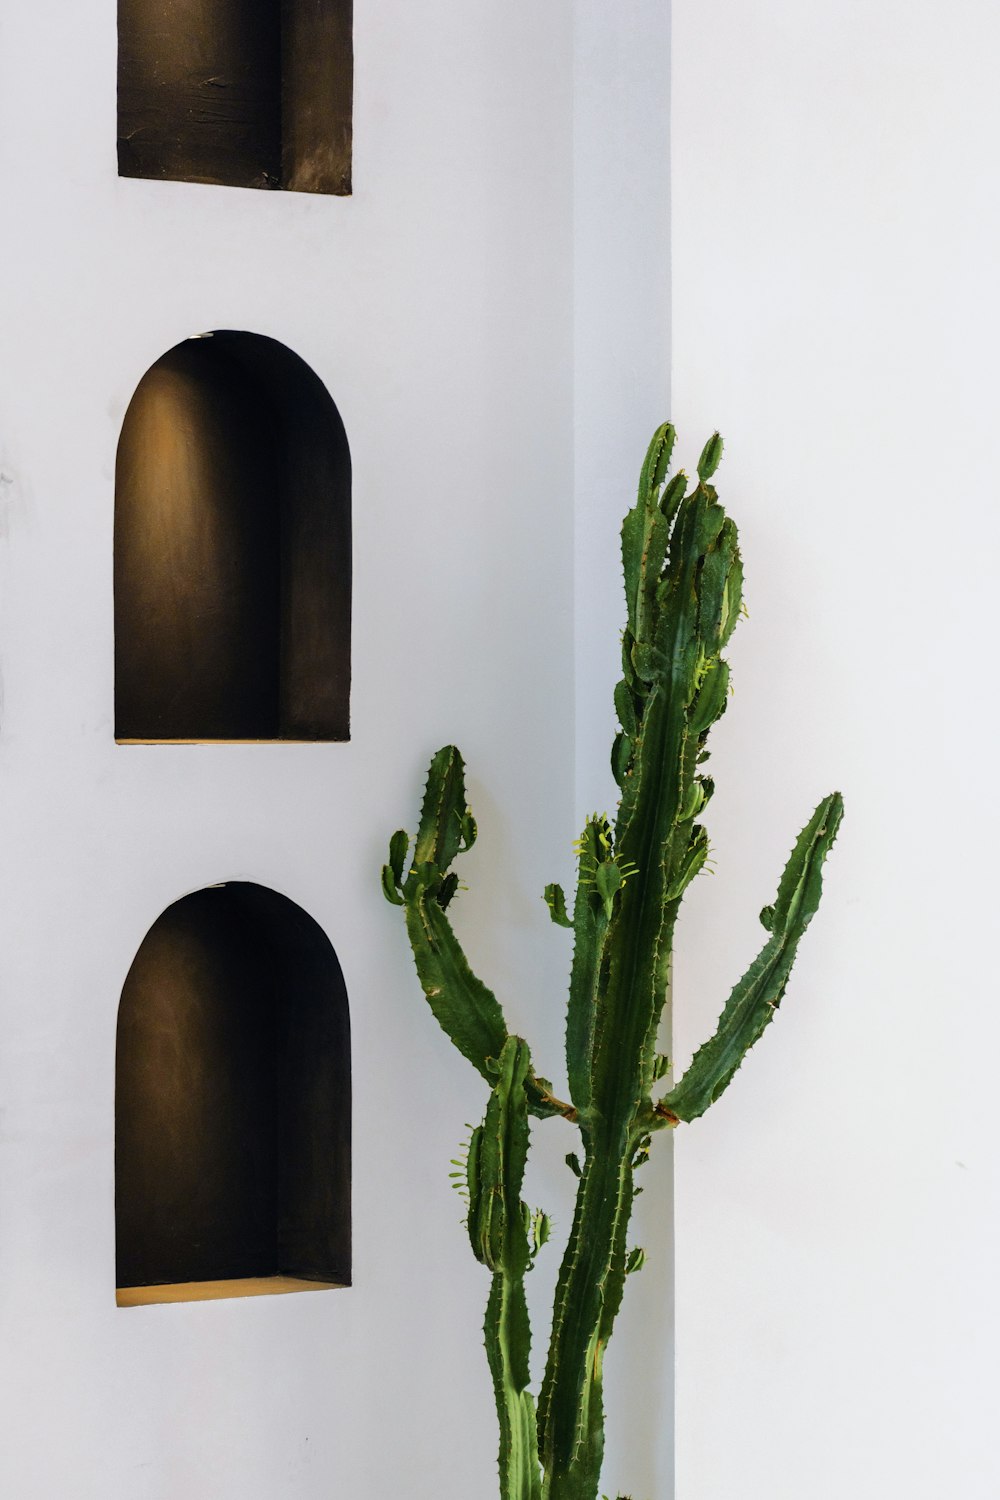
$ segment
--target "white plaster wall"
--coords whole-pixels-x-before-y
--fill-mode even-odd
[[[980,0],[933,3],[675,0],[673,121],[673,404],[688,462],[716,424],[729,442],[719,489],[741,526],[750,614],[733,643],[735,699],[714,737],[716,879],[698,882],[685,915],[675,994],[677,1061],[685,1063],[762,934],[757,924],[793,835],[819,796],[838,785],[847,799],[843,834],[830,860],[825,904],[806,940],[782,1013],[722,1103],[676,1141],[678,1493],[682,1500],[996,1499],[1000,1485],[995,1429],[999,1202],[996,1061],[1000,1039],[996,977],[997,705],[992,666],[996,631],[1000,210],[995,184],[1000,112],[996,75],[1000,15]]]
[[[494,1414],[478,1332],[487,1287],[464,1242],[446,1163],[484,1103],[481,1083],[438,1034],[417,990],[399,920],[380,897],[377,874],[391,830],[414,821],[428,755],[449,738],[463,746],[481,832],[458,917],[472,953],[557,1077],[565,953],[539,899],[545,881],[565,873],[574,818],[572,628],[571,8],[568,3],[367,0],[357,6],[356,192],[350,201],[117,179],[115,172],[115,5],[3,0],[0,6],[0,444],[3,479],[0,590],[0,1493],[16,1500],[300,1500],[491,1495],[495,1485]],[[330,746],[116,748],[113,742],[111,551],[114,453],[122,414],[144,369],[183,336],[221,326],[277,336],[312,364],[340,406],[354,458],[355,565],[353,742]],[[345,1292],[118,1311],[114,1303],[113,1084],[116,1001],[136,947],[162,908],[185,892],[224,878],[253,879],[292,896],[324,926],[338,950],[350,992],[355,1046],[355,1283]]]
[[[577,520],[575,559],[576,732],[577,736],[576,828],[590,811],[615,809],[619,795],[610,772],[610,750],[616,725],[611,694],[621,672],[620,635],[624,621],[619,529],[625,511],[632,503],[648,438],[669,413],[669,177],[670,9],[667,0],[579,0],[575,7],[574,188],[575,465]],[[631,1240],[648,1252],[642,1275],[631,1279],[606,1362],[607,1444],[603,1489],[609,1493],[669,1500],[673,1492],[673,1362],[671,1208],[671,1141],[661,1138],[644,1173],[643,1194],[637,1201]]]
[[[576,709],[579,753],[577,794],[581,815],[614,802],[618,794],[610,772],[610,747],[614,724],[612,690],[621,673],[620,635],[624,609],[620,562],[620,526],[625,511],[633,502],[642,459],[652,433],[669,414],[669,246],[670,10],[667,0],[578,0],[575,11],[574,184],[575,429],[577,517],[575,575]]]

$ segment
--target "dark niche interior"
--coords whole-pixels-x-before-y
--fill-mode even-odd
[[[353,60],[351,0],[118,0],[118,164],[122,176],[344,195],[351,192]]]
[[[116,1221],[118,1302],[123,1305],[348,1285],[351,1279],[350,1162],[351,1095],[349,1017],[345,987],[334,949],[318,925],[290,900],[256,884],[231,883],[190,894],[167,909],[148,932],[127,975],[120,1002],[116,1057]]]
[[[116,470],[114,562],[115,654],[115,731],[118,741],[346,740],[349,736],[351,590],[351,462],[344,426],[327,389],[305,362],[278,341],[254,334],[224,331],[186,340],[156,361],[137,387],[122,426]]]

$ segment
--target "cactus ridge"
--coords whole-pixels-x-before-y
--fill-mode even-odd
[[[669,422],[655,432],[642,468],[637,498],[622,524],[622,556],[626,601],[621,677],[613,695],[619,726],[612,750],[612,767],[621,795],[615,820],[594,813],[586,821],[576,846],[576,886],[571,907],[557,883],[543,895],[554,924],[574,929],[565,1040],[570,1103],[555,1098],[548,1080],[534,1073],[528,1045],[510,1034],[497,998],[472,971],[445,911],[460,888],[451,864],[476,841],[476,825],[466,801],[463,760],[455,746],[441,748],[431,763],[409,871],[407,834],[393,834],[381,884],[387,900],[402,907],[420,982],[439,1025],[491,1087],[484,1121],[471,1132],[467,1156],[454,1164],[468,1196],[467,1226],[473,1253],[492,1275],[484,1333],[500,1425],[500,1500],[597,1500],[604,1447],[603,1360],[629,1276],[641,1268],[645,1252],[628,1244],[635,1171],[647,1160],[654,1132],[699,1117],[723,1093],[781,1004],[802,936],[820,903],[823,864],[839,830],[844,808],[838,792],[823,799],[795,842],[772,905],[760,913],[767,940],[726,1000],[715,1034],[699,1048],[685,1074],[656,1101],[653,1092],[670,1065],[656,1047],[669,978],[675,924],[685,891],[709,860],[709,840],[701,819],[715,788],[704,769],[709,732],[727,708],[731,681],[723,652],[744,609],[738,536],[711,483],[722,456],[722,440],[714,433],[701,452],[693,484],[682,471],[668,475],[676,436]],[[565,1157],[577,1181],[575,1208],[557,1279],[549,1345],[537,1410],[529,1386],[530,1331],[523,1281],[550,1232],[549,1218],[521,1201],[531,1118],[555,1115],[579,1127],[581,1152]]]

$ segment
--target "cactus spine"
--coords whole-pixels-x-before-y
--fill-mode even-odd
[[[558,1100],[547,1080],[535,1074],[526,1042],[510,1034],[497,999],[471,971],[446,913],[458,885],[452,861],[473,844],[477,831],[465,798],[462,756],[453,746],[438,751],[431,764],[410,870],[406,833],[394,834],[382,885],[388,901],[403,907],[420,983],[441,1027],[491,1086],[484,1124],[472,1133],[466,1170],[473,1253],[493,1274],[484,1334],[500,1420],[500,1500],[597,1500],[604,1445],[602,1363],[629,1273],[640,1265],[642,1252],[627,1250],[635,1177],[658,1130],[697,1118],[720,1096],[781,1003],[801,936],[820,902],[823,865],[844,811],[838,792],[822,800],[796,841],[772,904],[760,914],[768,940],[728,997],[715,1034],[699,1049],[685,1075],[657,1100],[657,1083],[667,1067],[655,1046],[669,977],[674,927],[684,892],[708,859],[708,835],[699,819],[714,790],[704,770],[709,730],[726,708],[730,673],[722,654],[742,609],[742,571],[737,534],[711,483],[723,449],[717,433],[705,445],[691,489],[683,471],[668,478],[675,433],[668,423],[655,433],[642,468],[636,505],[625,516],[622,539],[627,618],[615,705],[620,725],[611,760],[621,797],[616,820],[589,817],[579,840],[576,891],[571,915],[559,885],[544,891],[552,919],[575,933],[565,1037],[570,1101]],[[560,1115],[579,1128],[584,1160],[566,1158],[579,1177],[574,1217],[558,1277],[549,1350],[536,1414],[527,1374],[530,1336],[523,1280],[548,1229],[544,1215],[532,1215],[520,1199],[530,1119]]]

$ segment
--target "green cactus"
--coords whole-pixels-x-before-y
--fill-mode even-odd
[[[500,1421],[500,1500],[597,1500],[604,1446],[602,1362],[629,1274],[640,1269],[644,1252],[627,1246],[636,1170],[646,1158],[656,1131],[698,1118],[720,1096],[781,1003],[800,940],[820,901],[824,863],[844,812],[838,792],[822,800],[794,845],[773,903],[760,914],[768,939],[727,1000],[715,1034],[699,1049],[684,1076],[657,1100],[657,1084],[668,1066],[655,1045],[668,983],[675,921],[686,888],[705,864],[710,846],[700,818],[714,787],[704,770],[708,733],[727,705],[730,672],[722,654],[742,610],[742,569],[735,526],[725,515],[711,481],[723,452],[718,433],[706,443],[691,489],[682,471],[667,480],[675,434],[668,423],[654,435],[641,474],[637,504],[625,515],[622,536],[627,618],[615,705],[620,725],[611,760],[621,796],[616,819],[588,817],[578,844],[577,885],[571,914],[559,885],[544,891],[552,920],[575,934],[565,1035],[569,1102],[556,1098],[548,1081],[533,1072],[527,1043],[511,1035],[496,997],[472,972],[445,911],[459,883],[450,865],[476,838],[476,826],[465,800],[463,759],[453,746],[438,751],[431,764],[416,843],[408,872],[406,833],[394,834],[382,884],[388,901],[403,907],[420,983],[441,1027],[492,1088],[485,1119],[472,1135],[465,1172],[472,1250],[493,1274],[484,1333]],[[583,1156],[566,1156],[578,1180],[574,1215],[557,1282],[550,1345],[536,1413],[527,1373],[530,1335],[523,1281],[549,1228],[520,1201],[531,1117],[557,1115],[578,1126]]]

